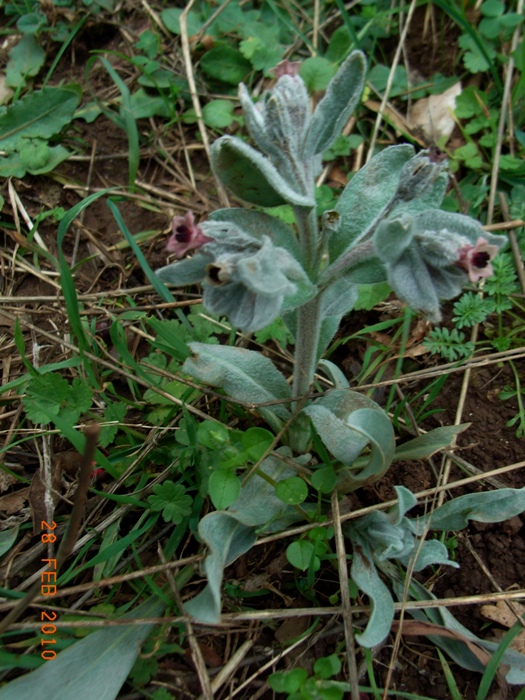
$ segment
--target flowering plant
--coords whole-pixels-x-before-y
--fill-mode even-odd
[[[463,427],[439,428],[396,449],[390,417],[374,401],[352,390],[340,369],[322,358],[342,319],[355,305],[360,285],[387,281],[399,298],[434,322],[440,321],[440,301],[457,296],[466,281],[475,282],[492,274],[491,262],[505,239],[484,231],[479,223],[469,217],[439,210],[448,182],[445,163],[430,152],[415,153],[411,145],[392,146],[379,152],[350,180],[334,209],[317,218],[314,181],[321,167],[322,153],[333,144],[357,103],[364,85],[366,66],[364,55],[356,50],[343,63],[312,113],[309,96],[295,64],[286,62],[276,69],[277,83],[254,105],[244,84],[240,86],[240,98],[254,147],[233,136],[223,136],[212,145],[211,158],[214,175],[242,201],[265,208],[287,204],[292,206],[297,226],[293,229],[262,210],[243,208],[221,209],[197,225],[191,212],[175,218],[168,249],[180,259],[157,272],[162,281],[179,286],[201,283],[205,305],[211,312],[226,315],[233,326],[245,332],[257,331],[281,316],[295,338],[295,357],[292,387],[266,356],[243,348],[190,343],[191,356],[184,363],[184,371],[202,382],[219,388],[234,399],[251,402],[285,443],[265,459],[229,508],[206,515],[198,529],[209,550],[205,565],[209,585],[185,607],[202,622],[217,622],[220,614],[220,587],[224,567],[253,545],[258,532],[281,528],[298,517],[297,509],[285,506],[271,485],[295,474],[290,464],[308,464],[314,472],[318,465],[309,452],[314,431],[332,457],[326,492],[335,488],[342,494],[378,480],[395,459],[421,459],[446,446]],[[391,514],[358,519],[345,530],[354,547],[352,578],[372,599],[374,611],[360,641],[367,647],[378,643],[387,635],[394,612],[393,600],[374,567],[384,568],[386,559],[396,558],[403,565],[415,557],[415,571],[431,563],[450,563],[445,546],[436,540],[422,547],[417,538],[424,533],[404,515],[417,501],[403,486],[398,488],[399,504]],[[506,499],[488,499],[479,517],[499,520],[525,508],[525,492],[518,490]],[[336,387],[315,400],[307,398],[318,367],[330,376]],[[472,503],[457,499],[446,505],[464,525],[473,514]]]

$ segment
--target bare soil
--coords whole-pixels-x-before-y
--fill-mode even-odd
[[[194,128],[177,125],[166,131],[160,122],[140,122],[143,153],[139,172],[140,198],[122,198],[118,205],[130,232],[152,231],[150,238],[142,247],[152,269],[166,263],[165,241],[172,216],[190,207],[202,217],[217,206],[213,183]],[[503,524],[471,526],[458,537],[457,558],[459,570],[443,567],[420,578],[438,597],[467,597],[525,586],[525,530],[523,516]],[[72,207],[89,189],[127,186],[127,140],[122,130],[103,116],[91,124],[75,124],[69,136],[84,141],[86,159],[63,163],[53,177],[30,177],[12,183],[30,217],[35,218],[44,207]],[[512,378],[507,366],[494,364],[472,371],[461,418],[472,425],[458,437],[457,455],[484,473],[523,460],[523,443],[506,424],[519,411],[515,400],[502,401],[497,395]],[[83,212],[82,225],[69,233],[64,250],[70,261],[78,239],[77,261],[84,261],[75,271],[75,283],[79,295],[139,288],[148,282],[128,247],[117,247],[123,236],[102,197]],[[339,584],[335,570],[325,570],[314,592],[305,589],[301,597],[284,553],[288,539],[255,548],[226,571],[225,583],[240,583],[241,589],[261,592],[261,597],[238,599],[226,597],[225,610],[237,610],[240,605],[269,610],[309,607],[314,599],[327,606],[329,597],[337,593]],[[277,617],[266,623],[242,623],[226,628],[196,630],[211,679],[246,640],[254,642],[231,684],[232,691],[267,661],[270,650],[299,636],[315,619],[301,618],[284,621]],[[14,245],[10,204],[2,212],[3,278],[12,302],[2,299],[3,308],[49,333],[68,328],[68,318],[51,278],[9,267],[7,262]],[[426,638],[403,638],[390,681],[390,688],[438,699],[450,697],[434,647]],[[93,49],[128,52],[128,33],[136,38],[146,24],[143,15],[130,12],[125,34],[116,24],[90,24],[74,44],[72,60],[60,63],[57,79],[84,81],[84,67]],[[426,16],[421,9],[410,33],[407,46],[410,63],[431,75],[435,70],[454,72],[457,39],[447,19],[439,19],[438,41],[430,41],[424,31]],[[413,462],[394,466],[381,482],[357,494],[358,507],[386,501],[394,496],[393,486],[401,483],[416,493],[436,485],[436,475],[429,464]],[[285,665],[312,668],[314,661],[345,644],[341,620],[322,617],[305,643],[286,657]],[[177,698],[197,698],[202,691],[189,652],[184,656],[173,655],[163,659],[146,693],[164,683]],[[423,429],[454,423],[464,372],[452,372],[432,406],[441,410],[426,420]],[[478,602],[450,609],[466,627],[485,639],[502,629],[482,617]],[[11,381],[25,371],[13,345],[13,324],[2,320],[4,381]],[[28,443],[5,457],[21,466],[20,474],[30,480],[39,463],[36,447]],[[462,698],[474,698],[481,676],[459,669],[451,664]],[[0,407],[0,422],[6,443],[19,418],[12,397]],[[374,657],[377,683],[384,683],[391,660],[393,635]],[[336,357],[351,377],[353,366],[361,360],[359,347],[341,346]],[[236,697],[269,699],[273,697],[259,676]],[[38,228],[51,253],[56,254],[56,224],[48,218]],[[129,292],[137,306],[154,307],[160,303],[153,291]],[[58,361],[64,352],[60,345],[46,344],[40,355],[41,364]],[[518,488],[523,486],[523,472],[518,470],[497,476],[501,485]],[[8,579],[13,589],[39,568],[34,560]],[[101,94],[113,88],[99,71],[89,75],[93,89]],[[492,687],[493,699],[515,698],[518,690],[507,688],[501,680]],[[440,365],[435,359],[425,354],[412,361],[411,370]],[[184,148],[195,146],[193,161],[195,186],[188,176]],[[27,348],[43,340],[26,326],[24,333]],[[425,384],[412,382],[400,388],[415,395]],[[453,463],[449,481],[463,478],[466,473]],[[366,320],[371,325],[386,311],[380,309],[368,313]],[[156,562],[156,550],[153,544],[144,562]],[[147,697],[124,689],[121,698]],[[468,493],[481,487],[472,484],[453,493]],[[86,302],[87,314],[97,315],[96,304]],[[114,65],[125,72],[127,66],[114,57]],[[9,484],[1,493],[12,496],[14,487]],[[186,546],[185,554],[198,550],[195,544]],[[515,362],[523,378],[523,359]],[[346,336],[352,327],[346,325],[340,332]]]

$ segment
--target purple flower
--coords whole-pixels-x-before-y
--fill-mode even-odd
[[[458,260],[457,265],[467,271],[470,282],[476,282],[483,278],[487,278],[493,275],[493,269],[490,261],[498,254],[498,247],[494,245],[490,245],[485,238],[479,237],[475,245],[466,244],[458,250]]]
[[[201,229],[194,223],[194,214],[189,210],[184,216],[175,216],[172,222],[172,234],[167,242],[167,250],[175,255],[179,258],[183,257],[188,251],[196,249],[213,240],[205,235]]]

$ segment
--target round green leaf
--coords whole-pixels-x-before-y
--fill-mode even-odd
[[[245,432],[242,435],[241,441],[243,446],[248,453],[250,459],[255,462],[262,458],[262,457],[268,450],[274,439],[274,435],[269,431],[263,428],[253,427],[255,428],[250,428]]]
[[[202,114],[204,122],[208,127],[218,129],[223,129],[229,126],[234,120],[233,111],[234,113],[234,107],[233,103],[227,100],[217,99],[208,103],[203,107]]]
[[[331,493],[336,485],[337,479],[337,475],[332,467],[323,467],[313,472],[311,479],[312,486],[321,493]]]
[[[241,484],[239,478],[233,471],[224,469],[217,469],[211,475],[209,481],[209,495],[216,509],[222,510],[233,504],[237,499],[241,490]]]
[[[315,548],[313,544],[305,540],[299,540],[292,543],[287,547],[286,554],[288,561],[296,568],[304,572],[310,565],[315,554]]]
[[[175,34],[180,35],[181,31],[180,22],[180,17],[184,10],[179,8],[170,8],[162,11],[161,14],[161,19],[167,30]],[[194,11],[190,11],[187,16],[187,27],[188,35],[191,36],[195,34],[200,30],[202,23],[198,13]]]
[[[296,505],[302,503],[306,498],[308,494],[308,488],[305,482],[299,477],[295,476],[283,480],[277,483],[275,490],[277,497],[287,505]]]
[[[228,46],[216,46],[205,53],[201,60],[201,67],[204,73],[210,77],[221,82],[236,86],[243,81],[251,70],[251,66],[250,62],[246,60],[238,50]]]
[[[310,92],[314,92],[326,89],[336,70],[334,65],[324,58],[320,57],[312,57],[305,60],[301,66],[300,75]]]
[[[341,671],[341,663],[338,657],[334,654],[318,659],[314,664],[314,673],[321,678],[326,679],[336,676]]]
[[[308,675],[307,671],[301,668],[297,668],[286,672],[277,672],[270,675],[268,679],[268,684],[273,691],[283,693],[289,693],[289,694],[297,692]]]

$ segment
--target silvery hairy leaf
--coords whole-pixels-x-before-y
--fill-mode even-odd
[[[469,427],[471,423],[446,426],[436,428],[396,447],[393,461],[420,460],[431,456],[440,450],[445,448],[451,445],[455,437]]]
[[[221,603],[221,587],[224,568],[252,547],[256,540],[258,531],[269,533],[278,531],[297,521],[301,516],[295,508],[285,505],[275,494],[275,487],[256,473],[243,487],[240,495],[236,502],[226,510],[213,512],[203,517],[198,526],[200,538],[207,544],[208,552],[204,565],[208,584],[199,594],[185,604],[185,610],[199,622],[206,624],[218,623],[220,619]],[[272,455],[263,461],[259,469],[271,479],[277,482],[296,474],[295,470],[286,464],[276,456]],[[287,457],[292,457],[289,448],[279,448],[278,452]]]
[[[395,443],[392,425],[387,415],[374,401],[356,392],[343,389],[335,389],[328,392],[301,411],[309,416],[321,440],[334,457],[343,464],[354,469],[338,469],[338,491],[342,493],[352,491],[363,485],[374,482],[382,476],[390,466],[394,452]],[[370,453],[364,465],[359,471],[355,470],[354,462],[366,446],[370,446]]]
[[[391,593],[379,575],[372,559],[365,555],[361,543],[356,540],[358,546],[354,549],[351,568],[351,577],[356,586],[369,597],[371,610],[369,619],[364,632],[354,636],[360,645],[366,648],[371,648],[381,643],[389,634],[394,616],[394,603]]]
[[[213,220],[202,223],[199,230],[205,240],[191,259],[185,259],[161,269],[158,273],[163,280],[180,286],[191,283],[201,282],[203,287],[203,302],[207,309],[213,313],[227,316],[232,325],[247,332],[257,331],[272,323],[283,310],[291,309],[303,304],[315,295],[316,289],[295,257],[285,249],[275,246],[269,236],[261,232],[262,226],[257,227],[255,236],[228,220],[222,221]],[[238,215],[230,218],[261,222],[265,217],[255,212],[255,217]],[[271,221],[266,221],[268,234],[272,232]]]
[[[346,524],[343,529],[345,536],[349,538],[354,548],[351,572],[352,579],[358,587],[370,597],[372,602],[372,612],[365,631],[355,637],[363,647],[371,647],[381,643],[389,633],[394,616],[393,600],[389,590],[379,577],[376,566],[390,559],[395,559],[406,567],[413,557],[417,557],[416,562],[411,562],[416,572],[431,564],[446,564],[458,567],[448,559],[448,552],[444,544],[437,541],[419,542],[414,536],[415,525],[405,515],[418,501],[408,489],[396,485],[397,504],[387,512],[376,511]]]
[[[223,390],[231,397],[251,404],[271,403],[283,399],[291,398],[291,390],[284,376],[280,373],[269,359],[257,352],[241,348],[193,342],[188,345],[194,354],[186,360],[183,366],[183,371],[200,381]],[[283,420],[290,419],[290,413],[285,403],[277,403],[272,406],[268,406],[263,410],[268,413],[272,412]]]
[[[196,253],[194,256],[165,266],[155,271],[155,274],[165,283],[179,286],[183,286],[200,283],[205,277],[207,265],[212,261],[212,257],[201,253]]]
[[[430,182],[426,177],[420,195],[411,199],[406,194],[403,198],[399,193],[401,175],[407,176],[407,170],[414,173],[423,158],[429,159],[424,153],[415,156],[413,147],[407,144],[389,147],[379,153],[353,177],[343,192],[335,208],[341,217],[341,223],[337,232],[329,238],[330,261],[333,261],[351,245],[368,233],[370,235],[385,216],[404,213],[413,214],[430,209],[437,209],[440,205],[446,190],[448,175],[441,164],[431,173]]]
[[[140,624],[112,626],[97,630],[58,653],[56,658],[33,671],[4,685],[0,690],[0,699],[5,700],[35,700],[35,698],[51,698],[59,700],[80,700],[84,698],[97,698],[97,700],[113,700],[117,697],[141,650],[141,645],[153,627],[152,623]],[[138,620],[144,618],[162,616],[166,604],[152,597],[119,619]]]
[[[355,107],[360,99],[364,84],[366,69],[366,59],[360,51],[353,51],[343,63],[329,84],[324,96],[317,106],[312,116],[304,145],[303,156],[308,157],[321,153],[329,147],[341,133]]]
[[[410,616],[418,620],[424,621],[429,620],[432,624],[457,633],[466,639],[493,653],[498,649],[499,643],[490,642],[479,638],[457,620],[446,607],[439,605],[422,609],[410,608],[407,611]],[[467,643],[459,638],[452,638],[436,634],[428,636],[432,642],[441,648],[461,667],[472,671],[483,672],[485,668],[478,658],[472,651]],[[501,659],[501,664],[509,669],[505,673],[505,679],[509,684],[518,685],[525,685],[525,655],[508,648]],[[379,567],[392,582],[393,589],[400,602],[406,600],[406,592],[405,579],[400,576],[399,569],[389,561],[379,562]],[[436,596],[416,580],[412,578],[409,589],[409,598],[415,600],[439,600]]]
[[[334,261],[361,234],[369,228],[392,199],[397,191],[399,179],[399,173],[404,164],[413,156],[414,150],[412,146],[406,144],[387,148],[380,152],[366,165],[353,176],[341,195],[336,206],[336,211],[340,214],[341,222],[339,229],[329,238],[330,261]]]
[[[518,489],[502,488],[492,491],[469,494],[455,498],[436,509],[430,514],[421,517],[417,524],[417,531],[422,532],[426,526],[433,530],[460,530],[467,526],[469,520],[486,523],[502,522],[522,513],[525,511],[525,488]]]
[[[286,203],[310,208],[316,205],[313,198],[304,194],[300,190],[301,185],[297,184],[297,189],[281,176],[278,170],[266,157],[237,138],[228,136],[224,136],[214,142],[211,151],[211,160],[213,169],[217,178],[223,182],[234,194],[245,201],[264,207],[275,207]]]
[[[450,299],[458,295],[467,279],[465,271],[460,264],[461,251],[466,248],[474,249],[478,241],[485,240],[495,251],[506,242],[504,237],[486,233],[479,223],[467,216],[433,210],[412,215],[402,214],[386,219],[380,223],[374,234],[373,241],[377,255],[386,268],[388,282],[398,296],[414,309],[421,311],[433,322],[440,322],[440,300]]]
[[[382,561],[388,559],[396,559],[406,566],[410,563],[414,571],[419,571],[431,564],[449,564],[457,568],[456,562],[450,562],[448,558],[448,550],[444,544],[436,540],[431,540],[421,543],[416,539],[415,534],[418,529],[417,520],[410,520],[405,514],[417,504],[417,499],[409,490],[401,486],[396,486],[397,503],[388,511],[376,511],[357,519],[349,524],[346,531],[352,538],[359,534],[375,561]]]
[[[211,221],[228,222],[233,224],[261,242],[264,236],[268,236],[275,246],[286,249],[297,261],[301,261],[301,253],[296,236],[291,228],[281,220],[264,212],[253,209],[237,208],[218,209],[211,213],[209,217]]]

